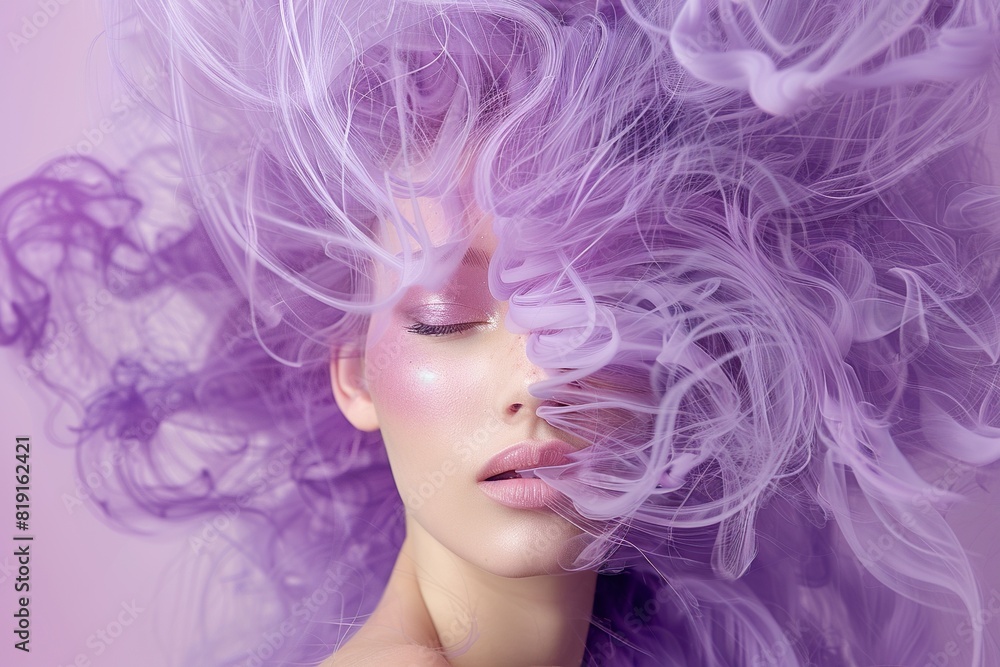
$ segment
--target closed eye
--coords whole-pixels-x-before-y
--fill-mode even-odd
[[[406,326],[406,330],[412,333],[428,336],[441,336],[467,330],[480,324],[479,322],[474,322],[458,323],[442,325],[431,325],[419,322]]]

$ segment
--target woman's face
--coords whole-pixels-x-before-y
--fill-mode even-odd
[[[407,511],[407,532],[420,531],[454,554],[483,569],[502,576],[519,577],[558,572],[560,559],[572,559],[570,539],[581,531],[547,508],[512,507],[498,499],[500,487],[543,485],[539,479],[514,482],[482,481],[484,467],[494,456],[520,443],[560,445],[568,452],[585,445],[552,427],[535,414],[540,402],[527,389],[544,374],[525,357],[526,334],[513,334],[503,326],[507,305],[492,298],[487,285],[487,265],[497,243],[487,219],[466,220],[472,226],[474,239],[463,261],[440,289],[411,288],[391,310],[373,317],[369,331],[383,331],[376,337],[370,333],[362,373],[366,384],[360,398],[383,436],[394,479]],[[446,224],[441,207],[433,199],[420,199],[417,204],[427,226]],[[348,418],[352,418],[352,404],[341,395],[337,399]]]

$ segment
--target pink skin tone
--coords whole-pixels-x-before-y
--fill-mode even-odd
[[[524,349],[526,336],[511,334],[502,325],[507,303],[494,302],[487,289],[485,267],[461,266],[445,288],[434,293],[411,288],[392,312],[386,333],[367,351],[368,359],[385,359],[387,363],[366,364],[368,388],[374,402],[396,484],[413,520],[456,554],[482,568],[510,578],[558,571],[559,545],[577,532],[554,513],[518,511],[499,505],[479,490],[476,475],[489,458],[520,441],[567,438],[534,414],[540,400],[528,394],[528,386],[542,377],[541,371],[527,360]],[[441,335],[422,335],[406,330],[416,324],[461,325],[465,329]]]
[[[533,510],[505,507],[481,491],[476,476],[490,457],[522,441],[560,440],[578,448],[587,445],[550,426],[535,413],[541,402],[527,388],[544,374],[525,357],[526,335],[509,332],[503,324],[508,304],[494,300],[488,289],[486,264],[497,243],[486,217],[466,214],[464,221],[471,226],[472,241],[463,263],[439,289],[410,288],[391,309],[373,316],[364,359],[337,359],[333,364],[334,394],[344,414],[360,429],[381,430],[395,482],[406,507],[406,538],[379,610],[357,635],[393,643],[397,639],[376,633],[398,628],[411,642],[450,649],[448,665],[580,665],[592,607],[596,573],[589,571],[568,573],[559,566],[575,557],[581,530],[548,509]],[[417,206],[426,226],[440,235],[446,223],[442,207],[433,199],[420,199]],[[471,634],[476,636],[469,650],[454,656]]]

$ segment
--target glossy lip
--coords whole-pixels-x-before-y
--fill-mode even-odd
[[[493,457],[482,467],[477,476],[477,483],[486,482],[490,477],[504,472],[521,470],[543,466],[556,465],[568,462],[566,455],[572,452],[576,449],[567,443],[557,440],[548,441],[524,441],[502,451]]]
[[[524,470],[542,466],[557,465],[568,461],[567,455],[576,449],[565,442],[555,440],[548,441],[525,441],[504,450],[490,459],[480,471],[477,477],[477,485],[484,494],[499,504],[515,509],[530,510],[544,510],[557,500],[559,493],[542,480],[534,477],[523,477],[501,480],[489,480],[488,478],[504,472]]]

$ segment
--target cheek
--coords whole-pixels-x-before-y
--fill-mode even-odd
[[[369,352],[366,367],[368,386],[384,429],[401,419],[410,424],[419,423],[441,428],[460,420],[462,413],[468,411],[472,396],[481,392],[476,390],[476,374],[465,359],[433,341],[428,341],[406,331],[388,331]]]
[[[440,341],[430,341],[405,331],[398,334],[387,331],[380,341],[368,351],[377,362],[370,366],[366,363],[368,388],[374,403],[394,480],[402,498],[415,511],[433,496],[439,503],[449,495],[440,493],[442,488],[456,489],[453,477],[464,478],[470,471],[462,469],[463,460],[455,453],[455,445],[464,441],[463,435],[474,429],[476,416],[482,414],[483,407],[475,396],[483,396],[480,361],[458,354]],[[421,498],[420,505],[412,505],[414,497]]]

